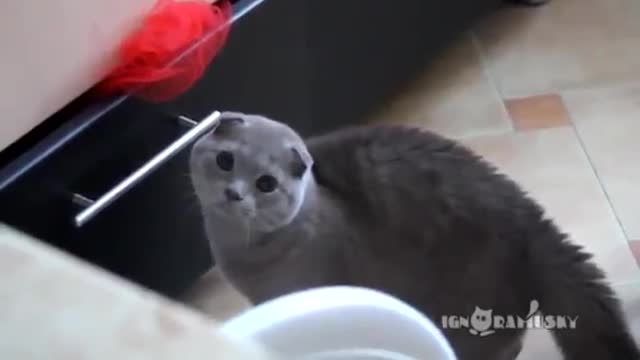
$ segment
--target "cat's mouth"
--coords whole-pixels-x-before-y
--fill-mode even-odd
[[[254,219],[256,214],[255,210],[249,207],[244,204],[237,202],[229,201],[226,199],[214,198],[212,199],[210,198],[206,201],[202,201],[202,206],[205,211],[213,212],[225,217],[232,218],[241,218],[246,220],[250,220]]]
[[[254,210],[236,202],[225,201],[218,202],[215,206],[219,210],[227,215],[245,218],[246,219],[251,219],[255,217],[255,212]]]
[[[249,209],[243,208],[241,208],[240,212],[245,216],[249,218],[253,218],[255,216],[255,212]]]

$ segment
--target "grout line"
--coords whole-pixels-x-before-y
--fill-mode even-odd
[[[575,92],[587,91],[610,90],[629,87],[640,86],[640,79],[634,79],[632,80],[624,80],[598,84],[590,84],[575,86],[570,86],[555,88],[549,88],[545,90],[539,90],[528,92],[515,92],[506,96],[506,99],[519,99],[532,97],[553,94],[561,95],[566,93]]]
[[[588,91],[602,91],[619,89],[623,88],[640,86],[640,79],[635,79],[631,80],[625,80],[617,81],[609,83],[587,85],[579,87],[567,87],[559,89],[556,94],[561,94],[573,92]]]
[[[605,186],[601,176],[597,169],[594,161],[587,150],[587,146],[578,129],[576,123],[573,119],[573,115],[571,111],[564,102],[564,94],[560,93],[559,95],[563,102],[568,115],[570,119],[570,125],[576,138],[579,143],[583,153],[589,164],[593,173],[597,180],[601,190],[607,201],[610,210],[627,242],[630,246],[630,238],[625,229],[624,225],[621,221],[619,215],[614,206],[611,198]]]
[[[510,129],[512,133],[516,132],[515,125],[513,120],[506,106],[504,95],[496,83],[489,65],[489,61],[485,55],[485,50],[480,39],[477,35],[474,30],[469,32],[470,40],[475,52],[478,57],[482,70],[484,76],[490,86],[493,90],[494,95],[500,104],[503,114],[508,121]]]

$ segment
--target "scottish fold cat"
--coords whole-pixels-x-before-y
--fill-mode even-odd
[[[483,317],[500,315],[526,318],[533,301],[544,315],[576,318],[575,328],[551,329],[566,360],[603,360],[640,359],[638,349],[628,330],[619,305],[601,270],[590,260],[591,256],[570,240],[518,186],[464,146],[429,132],[401,126],[382,125],[347,128],[303,141],[290,127],[260,115],[224,112],[219,127],[195,143],[191,155],[191,177],[200,205],[213,256],[227,280],[255,304],[292,292],[327,285],[354,285],[380,290],[405,301],[438,323],[460,359],[514,359],[518,354],[526,327],[496,328]],[[459,328],[463,322],[445,320],[470,319],[470,328]]]

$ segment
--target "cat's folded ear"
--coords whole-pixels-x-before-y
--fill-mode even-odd
[[[213,131],[213,135],[224,135],[228,134],[234,127],[245,124],[244,116],[246,115],[236,112],[223,112],[220,116],[218,125]]]
[[[305,173],[313,164],[313,159],[307,150],[304,146],[300,148],[296,147],[291,147],[293,158],[291,165],[291,174],[297,178],[301,178]]]

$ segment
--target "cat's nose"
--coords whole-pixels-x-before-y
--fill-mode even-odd
[[[227,199],[231,201],[240,201],[244,198],[235,190],[230,188],[226,188],[224,192]]]

